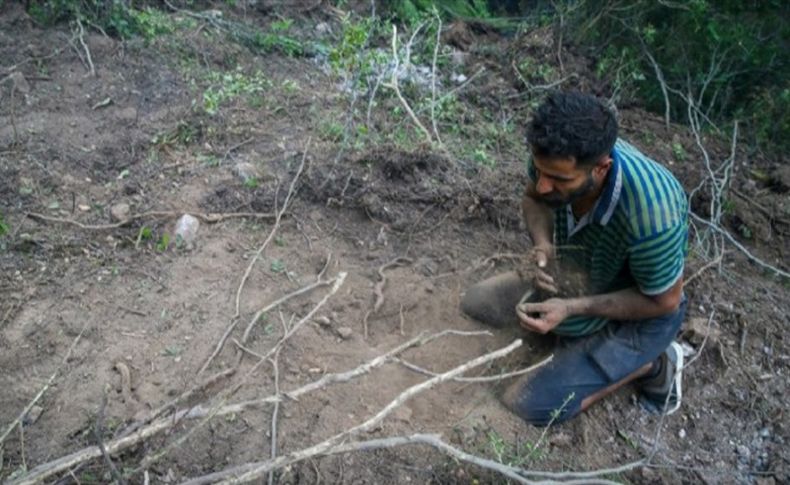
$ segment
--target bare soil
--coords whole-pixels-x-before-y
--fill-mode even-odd
[[[314,318],[288,340],[279,355],[279,387],[288,391],[328,373],[349,370],[423,332],[485,330],[459,313],[459,296],[471,283],[514,266],[511,260],[491,256],[528,252],[530,243],[519,221],[518,203],[525,178],[518,152],[501,151],[492,170],[426,147],[380,145],[349,148],[323,131],[322,120],[344,121],[350,98],[315,58],[254,53],[199,25],[183,34],[194,50],[181,52],[168,39],[120,41],[92,32],[84,36],[98,75],[91,77],[66,26],[41,29],[13,2],[2,2],[0,15],[0,209],[10,230],[0,243],[0,433],[15,419],[55,371],[60,371],[22,427],[4,441],[0,479],[9,480],[36,466],[95,443],[97,422],[105,442],[147,413],[236,362],[238,348],[229,340],[203,377],[198,372],[233,319],[237,289],[250,259],[272,229],[272,219],[236,218],[201,224],[194,249],[156,247],[164,233],[173,234],[174,217],[145,217],[118,228],[99,230],[28,217],[30,212],[87,224],[111,224],[111,207],[126,203],[133,215],[156,209],[186,213],[273,212],[282,207],[303,155],[307,164],[274,240],[261,255],[241,293],[241,329],[261,306],[313,281],[331,254],[327,275],[348,272],[344,286]],[[617,481],[639,483],[786,483],[790,478],[787,407],[789,358],[787,287],[730,247],[720,267],[704,271],[688,286],[689,320],[709,318],[718,338],[692,344],[699,356],[686,372],[684,406],[656,432],[659,419],[642,411],[627,388],[570,423],[543,431],[524,424],[500,405],[497,384],[446,383],[409,401],[365,438],[431,432],[472,453],[537,469],[583,470],[620,465],[656,448],[656,467],[609,476]],[[152,483],[172,483],[270,456],[271,406],[214,419],[200,426],[189,419],[112,458],[120,470],[135,470],[132,480],[141,483],[146,469]],[[367,419],[402,391],[426,378],[394,362],[369,374],[280,405],[278,443],[280,454],[302,449]],[[441,483],[502,482],[501,477],[416,446],[316,458],[277,472],[278,483]],[[787,186],[777,183],[787,162],[744,153],[739,153],[732,185],[739,191],[724,222],[752,252],[787,270]],[[524,54],[550,62],[555,52],[545,31],[511,39],[468,31],[488,47],[469,47],[469,74],[484,63],[490,70],[459,97],[472,110],[498,105],[504,114],[523,121],[530,107],[498,102],[500,95],[517,93],[510,60]],[[634,107],[621,110],[623,136],[671,168],[689,190],[704,176],[695,145],[679,125],[666,130],[660,119]],[[232,70],[263,71],[272,84],[255,105],[231,100],[213,117],[199,109],[201,89],[191,69]],[[510,342],[520,329],[472,337],[448,336],[404,353],[404,360],[439,373]],[[282,337],[282,322],[303,317],[328,290],[323,288],[288,301],[257,324],[246,347],[263,354]],[[321,21],[339,33],[340,23],[332,9],[280,6],[270,11],[223,8],[263,26],[286,15],[309,37]],[[101,459],[47,479],[48,483],[109,483],[113,477]],[[275,374],[266,364],[229,400],[233,402],[274,394]],[[205,401],[240,381],[256,359],[246,355],[239,372],[201,391],[184,405]],[[412,262],[387,269],[381,309],[369,316],[369,335],[364,337],[362,321],[374,305],[378,268],[400,256]],[[516,355],[474,372],[492,375],[537,359],[532,342]],[[587,60],[568,52],[564,68],[578,70],[577,87],[609,89],[589,74]],[[253,163],[260,175],[246,184],[233,171],[240,162]],[[195,431],[142,471],[140,462]],[[714,156],[727,157],[728,144],[710,139]],[[694,257],[687,264],[687,278],[705,263]],[[680,161],[671,143],[680,143],[689,155]],[[62,363],[70,344],[82,333],[69,361]],[[540,452],[527,456],[523,449],[537,442]],[[704,195],[693,207],[705,217]],[[762,181],[749,176],[755,170],[770,176]]]

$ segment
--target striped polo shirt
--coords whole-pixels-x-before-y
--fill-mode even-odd
[[[588,273],[590,289],[589,294],[601,294],[636,286],[644,295],[658,295],[670,289],[682,275],[687,248],[688,222],[688,203],[686,194],[677,179],[664,167],[646,156],[625,141],[618,140],[611,155],[613,161],[601,195],[591,211],[576,221],[570,205],[555,210],[554,227],[554,240],[560,262],[567,259]],[[553,330],[557,334],[575,336],[586,335],[602,328],[607,322],[606,318],[576,315],[565,320]],[[528,163],[528,176],[534,183],[538,177],[531,159]]]

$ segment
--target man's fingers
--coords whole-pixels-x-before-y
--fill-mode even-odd
[[[524,310],[525,305],[520,305],[516,310],[521,325],[524,329],[538,333],[545,334],[547,330],[544,330],[545,323],[542,319],[530,317]]]
[[[541,271],[538,271],[535,278],[535,284],[541,289],[550,293],[555,294],[559,292],[553,278],[549,275]]]
[[[537,250],[535,254],[537,266],[540,268],[543,268],[547,266],[548,258],[547,254],[542,250]]]

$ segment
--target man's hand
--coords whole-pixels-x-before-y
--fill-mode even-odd
[[[530,280],[536,288],[552,294],[559,293],[553,278],[549,273],[545,271],[549,261],[555,257],[553,244],[547,243],[543,244],[534,246],[527,256],[527,267],[520,271],[520,276],[525,280]]]
[[[517,306],[516,311],[522,327],[528,330],[541,334],[545,334],[552,330],[570,315],[569,308],[569,303],[566,299],[552,298],[543,302],[537,303],[525,303]]]

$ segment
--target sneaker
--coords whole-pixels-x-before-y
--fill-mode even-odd
[[[657,376],[645,380],[640,386],[640,403],[650,412],[657,414],[664,413],[670,416],[680,408],[682,397],[682,373],[684,362],[683,348],[676,342],[672,342],[661,356],[662,367]]]

